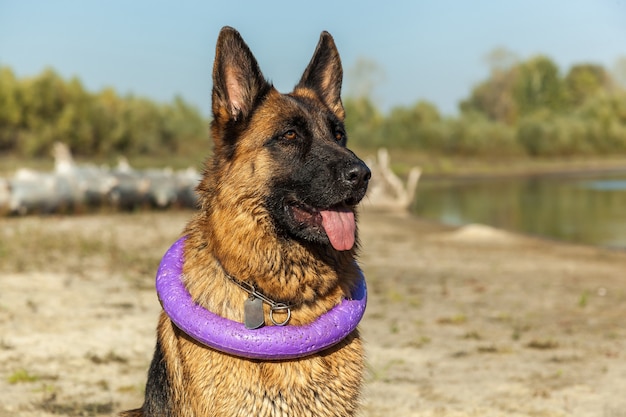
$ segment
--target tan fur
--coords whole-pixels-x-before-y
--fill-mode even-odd
[[[243,322],[243,302],[249,295],[228,280],[226,274],[251,283],[262,293],[277,301],[294,305],[289,326],[310,323],[349,296],[359,274],[354,260],[356,249],[341,251],[318,247],[279,236],[262,201],[269,191],[271,180],[289,168],[272,156],[261,140],[272,134],[281,114],[292,111],[294,106],[289,97],[272,89],[252,117],[247,129],[241,133],[234,155],[227,159],[220,152],[224,123],[234,114],[221,107],[213,108],[217,118],[211,127],[216,146],[216,156],[206,164],[206,172],[198,188],[202,207],[186,226],[185,260],[183,268],[185,284],[195,301],[216,314],[235,321]],[[208,348],[196,342],[173,325],[166,314],[162,312],[158,326],[158,336],[167,366],[167,377],[172,389],[176,417],[222,416],[353,416],[357,410],[364,366],[362,343],[357,330],[333,348],[301,359],[281,361],[262,361],[239,358]],[[319,97],[312,91],[300,87],[290,96],[319,101]],[[127,417],[144,415],[135,411],[121,415]],[[269,327],[269,309],[266,305],[266,323]],[[338,113],[343,120],[343,108]]]

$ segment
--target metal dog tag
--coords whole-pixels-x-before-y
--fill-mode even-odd
[[[251,295],[244,303],[244,323],[246,328],[250,330],[257,329],[264,325],[264,318],[263,301],[259,298],[257,298]]]

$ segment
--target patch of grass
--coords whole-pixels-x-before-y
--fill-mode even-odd
[[[479,346],[476,350],[480,353],[498,353],[499,351],[499,349],[494,345],[486,345],[484,346]]]
[[[400,332],[400,327],[397,321],[395,320],[393,320],[391,324],[389,329],[391,334],[396,334]]]
[[[105,402],[81,403],[73,402],[63,403],[56,401],[56,395],[39,403],[38,406],[41,410],[54,414],[75,417],[94,417],[100,415],[112,415],[116,405],[111,401]]]
[[[385,318],[385,314],[382,312],[377,312],[373,313],[369,313],[368,318],[371,319],[380,320]]]
[[[481,334],[479,332],[475,331],[468,331],[470,332],[466,332],[462,337],[463,339],[472,340],[482,340],[483,338]]]
[[[584,358],[578,355],[567,355],[559,356],[555,355],[549,359],[549,362],[556,363],[566,363],[564,364],[579,362],[583,362]]]
[[[143,386],[133,385],[124,385],[126,386],[122,386],[118,387],[116,391],[119,393],[131,393],[142,392],[143,388]]]
[[[547,339],[539,340],[535,339],[526,344],[526,348],[541,350],[548,350],[555,349],[559,347],[559,342],[552,339]]]
[[[516,323],[513,327],[512,338],[513,340],[517,341],[521,339],[522,335],[524,332],[528,332],[531,328],[531,326],[527,324],[520,323]]]
[[[102,379],[98,381],[97,381],[95,385],[99,388],[104,391],[108,391],[110,390],[110,386],[107,380]]]
[[[493,344],[490,345],[478,346],[477,351],[478,353],[487,354],[504,354],[511,353],[512,351],[510,347],[499,347]]]
[[[26,369],[20,369],[11,374],[7,379],[8,383],[11,384],[29,383],[36,382],[40,380],[40,376],[33,374],[29,373]]]
[[[47,384],[45,383],[41,385],[41,387],[33,391],[34,392],[38,392],[43,393],[48,395],[56,395],[56,394],[59,390],[57,386],[53,384]]]
[[[492,321],[506,323],[513,321],[513,317],[510,313],[506,312],[497,312],[497,313],[489,317]]]
[[[422,307],[422,303],[421,299],[417,298],[411,298],[409,301],[409,306],[413,308],[418,308]]]
[[[394,289],[392,289],[387,292],[386,297],[390,302],[395,303],[399,303],[405,301],[405,294]]]
[[[430,337],[426,336],[419,336],[406,344],[407,347],[417,348],[421,348],[430,343],[431,343],[432,339]]]
[[[110,245],[99,237],[89,237],[83,236],[79,233],[65,233],[61,234],[57,231],[39,227],[35,221],[31,224],[32,218],[25,222],[20,222],[21,219],[10,219],[7,231],[10,227],[10,232],[6,234],[10,237],[12,244],[5,247],[0,256],[2,269],[20,272],[45,269],[55,271],[59,265],[67,265],[70,260],[78,265],[69,265],[73,268],[80,270],[85,260],[96,255],[105,253]],[[68,253],[73,254],[71,258],[66,257]]]
[[[129,249],[122,244],[115,228],[107,228],[107,223],[103,223],[102,231],[95,233],[88,233],[78,228],[70,228],[64,227],[63,217],[32,217],[0,219],[0,271],[23,272],[42,270],[53,272],[69,272],[81,276],[86,274],[92,268],[106,268],[108,273],[122,273],[132,278],[139,277],[152,276],[159,263],[162,253],[140,247]],[[145,227],[151,227],[150,216],[135,216],[138,223],[145,223]],[[119,214],[122,221],[132,221],[136,219],[127,214]]]
[[[580,308],[584,308],[588,305],[589,297],[589,292],[587,291],[583,291],[579,298],[578,305]]]
[[[467,323],[468,320],[466,315],[462,314],[457,314],[457,315],[449,317],[443,317],[438,319],[437,322],[438,324],[447,325],[461,325]]]
[[[96,364],[106,364],[115,363],[124,364],[128,363],[128,359],[120,355],[113,351],[109,351],[106,355],[99,355],[92,353],[88,353],[84,356],[93,363]]]
[[[607,332],[604,335],[605,338],[609,340],[617,340],[622,338],[621,334],[618,332],[612,330]]]
[[[381,366],[376,368],[369,364],[366,365],[371,381],[380,381],[387,382],[390,380],[389,373],[392,368],[405,365],[405,361],[401,359],[392,359]]]

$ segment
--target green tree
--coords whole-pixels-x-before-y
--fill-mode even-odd
[[[582,64],[571,67],[564,80],[566,92],[566,96],[570,106],[577,107],[581,105],[590,98],[602,92],[609,92],[612,84],[610,76],[602,66],[593,64]]]
[[[183,98],[177,97],[172,104],[160,104],[147,99],[132,96],[120,97],[110,88],[94,94],[86,91],[79,79],[75,77],[67,81],[63,79],[52,69],[47,69],[35,77],[18,80],[9,68],[0,67],[0,151],[21,153],[26,156],[40,156],[47,155],[53,143],[59,141],[68,144],[74,153],[85,156],[140,153],[151,155],[168,155],[179,150],[181,142],[190,142],[186,149],[199,149],[194,143],[206,143],[208,124],[196,109],[184,102]]]
[[[521,117],[543,109],[557,112],[565,110],[567,102],[565,84],[560,76],[558,67],[550,58],[543,56],[537,56],[523,62],[518,63],[511,57],[499,57],[505,53],[494,51],[490,59],[498,61],[490,63],[492,67],[490,77],[473,88],[469,98],[463,100],[460,104],[461,111],[466,114],[476,112],[484,115],[490,120],[512,125],[517,123]]]
[[[475,113],[483,114],[490,120],[511,125],[517,121],[518,113],[518,107],[512,94],[517,74],[518,58],[516,54],[503,47],[497,47],[488,53],[484,58],[490,69],[490,77],[473,88],[469,98],[460,102],[459,107],[463,114],[468,115]]]
[[[445,146],[445,152],[449,154],[468,156],[496,157],[511,156],[517,156],[523,154],[523,149],[517,144],[515,134],[515,129],[504,123],[490,120],[479,114],[466,114],[457,119],[448,121],[448,134],[444,142]]]
[[[504,71],[493,71],[489,79],[474,87],[469,98],[460,102],[460,109],[463,114],[479,113],[484,115],[490,120],[507,124],[512,125],[516,123],[519,115],[519,106],[513,94],[514,87],[517,81],[517,76],[518,72],[516,68],[511,68]]]
[[[369,98],[365,97],[354,98],[350,97],[343,100],[346,113],[345,125],[350,142],[362,147],[369,147],[384,146],[385,142],[380,135],[381,126],[385,118]]]
[[[94,132],[92,123],[93,113],[93,96],[86,92],[82,84],[78,78],[73,77],[65,86],[66,101],[54,125],[55,131],[55,141],[64,142],[77,154],[82,155],[93,155],[96,149]]]
[[[513,93],[521,116],[530,114],[543,109],[547,109],[554,112],[562,111],[565,107],[565,91],[562,78],[560,76],[558,66],[549,58],[545,56],[539,55],[523,63],[519,66]]]
[[[626,93],[622,91],[617,91],[610,94],[604,94],[598,95],[589,100],[579,109],[574,114],[574,116],[585,122],[589,127],[589,136],[588,140],[593,144],[593,148],[600,154],[623,153],[626,149]]]
[[[199,144],[203,145],[200,149],[206,148],[209,144],[207,127],[207,123],[198,110],[185,102],[180,96],[176,96],[172,105],[165,106],[163,110],[163,122],[162,147],[170,152],[175,152],[181,149],[189,149],[192,153],[195,146]]]
[[[442,139],[439,129],[435,128],[441,120],[440,114],[437,108],[431,103],[424,101],[420,101],[411,107],[396,107],[391,110],[390,114],[386,117],[382,126],[382,136],[388,139],[388,143],[392,143],[396,146],[407,148],[414,147],[419,147],[423,149],[435,149],[441,146]]]
[[[21,121],[22,110],[19,101],[19,85],[12,71],[6,67],[0,67],[0,152],[4,152],[13,149],[16,145],[18,138],[19,128]]]

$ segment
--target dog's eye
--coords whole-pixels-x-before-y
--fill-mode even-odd
[[[289,130],[283,134],[282,137],[287,140],[292,140],[296,139],[297,135],[297,133],[293,130]]]
[[[336,130],[334,134],[335,136],[336,141],[340,142],[341,141],[345,138],[345,134],[344,132],[340,130]]]

